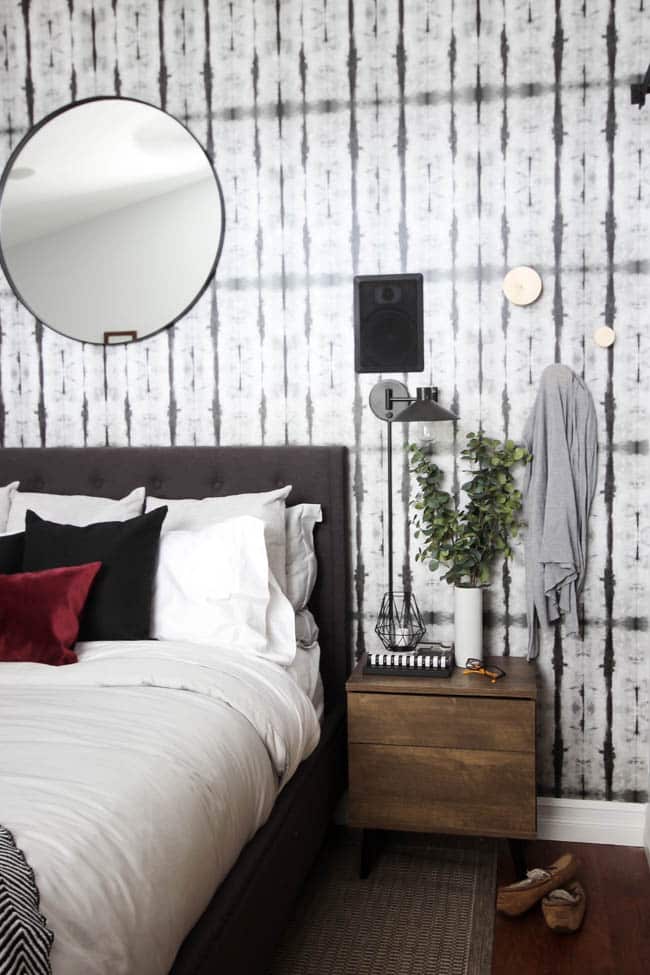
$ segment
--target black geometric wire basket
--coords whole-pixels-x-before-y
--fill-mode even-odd
[[[414,594],[410,592],[396,592],[394,593],[385,593],[382,600],[375,631],[386,650],[406,651],[415,649],[425,635],[425,627]]]

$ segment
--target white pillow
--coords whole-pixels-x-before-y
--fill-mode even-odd
[[[19,484],[18,480],[0,488],[0,533],[7,532],[7,524],[12,501]]]
[[[269,567],[265,538],[265,526],[261,519],[244,516],[215,524],[197,531],[170,531],[161,536],[158,564],[154,588],[151,635],[156,639],[181,640],[255,652],[284,666],[293,662],[296,650],[294,609],[282,592]]]
[[[319,637],[319,630],[314,617],[310,610],[306,608],[295,613],[295,620],[296,640],[299,646],[304,649],[309,649],[316,645]]]
[[[24,492],[16,491],[12,499],[6,531],[11,532],[23,531],[25,527],[25,514],[27,510],[32,510],[43,519],[57,523],[78,526],[84,526],[98,522],[125,521],[142,514],[146,488],[140,487],[135,489],[122,499],[116,500],[98,497]]]
[[[285,524],[285,500],[292,489],[290,485],[268,492],[252,493],[201,499],[164,499],[148,496],[146,500],[146,513],[166,504],[168,511],[162,530],[163,535],[167,532],[181,530],[196,530],[244,515],[260,519],[264,522],[269,565],[283,592],[286,592],[286,547]]]
[[[285,516],[286,540],[286,570],[287,578],[286,593],[296,612],[305,608],[311,596],[317,577],[317,562],[314,543],[314,528],[316,523],[322,522],[322,507],[318,504],[305,504],[286,507]]]

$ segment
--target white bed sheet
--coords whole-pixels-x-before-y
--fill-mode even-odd
[[[292,663],[285,669],[311,701],[316,711],[319,721],[323,721],[324,711],[324,688],[320,671],[320,644],[316,641],[307,647],[296,642],[296,654]]]
[[[254,655],[181,643],[141,642],[79,644],[80,664],[56,668],[32,664],[3,664],[0,668],[0,821],[11,830],[33,868],[41,896],[41,908],[56,936],[51,957],[53,975],[166,975],[180,945],[246,843],[269,817],[277,793],[319,741],[318,715],[295,675]]]

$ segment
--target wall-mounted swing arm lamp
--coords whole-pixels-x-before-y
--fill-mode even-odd
[[[379,381],[371,390],[369,404],[374,415],[387,423],[386,449],[387,453],[387,533],[388,588],[383,598],[375,630],[386,650],[413,650],[425,634],[425,628],[414,596],[410,591],[395,594],[393,584],[392,426],[394,422],[406,423],[415,422],[425,425],[441,421],[456,421],[458,416],[438,404],[438,391],[436,387],[418,387],[416,397],[411,397],[406,386],[398,381]]]
[[[631,86],[631,103],[638,106],[640,110],[645,105],[646,97],[650,92],[650,65],[643,79],[640,83],[633,83]]]

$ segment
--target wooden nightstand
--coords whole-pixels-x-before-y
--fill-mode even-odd
[[[349,769],[349,825],[366,830],[398,830],[479,835],[525,840],[536,836],[536,770],[535,739],[537,687],[535,666],[520,658],[496,657],[487,659],[505,670],[507,676],[493,684],[485,676],[465,675],[460,667],[448,678],[370,676],[362,673],[363,657],[347,681]]]

